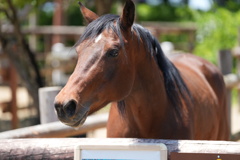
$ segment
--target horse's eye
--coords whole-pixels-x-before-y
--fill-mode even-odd
[[[107,54],[108,57],[117,57],[119,53],[119,50],[118,49],[115,49],[108,51]]]

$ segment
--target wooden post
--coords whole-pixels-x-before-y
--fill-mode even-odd
[[[40,120],[41,124],[45,124],[46,123],[58,121],[57,115],[56,114],[54,110],[54,101],[55,97],[59,92],[61,89],[61,87],[44,87],[39,89],[39,96],[40,116]]]
[[[238,29],[238,44],[240,47],[240,26]]]
[[[237,53],[235,53],[237,56],[236,55],[237,59],[237,74],[240,75],[240,51],[239,53],[240,49],[240,46],[239,48],[240,44],[240,26],[238,29],[238,42]],[[240,83],[237,87],[238,91],[238,110],[240,113]]]
[[[238,84],[237,87],[237,91],[238,91],[237,95],[238,105],[238,110],[240,113],[240,84]],[[238,56],[236,57],[237,61],[237,75],[240,75],[240,57]]]
[[[55,9],[53,17],[53,25],[55,26],[59,26],[63,25],[63,15],[64,17],[63,8],[63,0],[57,0],[53,1],[55,2]],[[55,34],[57,35],[53,35],[52,44],[58,43],[62,42],[62,38],[61,35]]]
[[[224,75],[228,74],[232,72],[232,55],[230,50],[220,50],[219,53],[218,58],[219,68],[221,71],[223,75]],[[229,122],[230,130],[231,132],[231,89],[227,88],[229,89],[226,89],[227,97],[228,112],[229,118]]]
[[[10,77],[9,81],[10,85],[9,83],[11,90],[11,96],[12,94],[11,101],[11,108],[12,120],[11,124],[12,122],[12,129],[14,129],[18,128],[18,119],[17,110],[18,112],[17,103],[17,99],[16,95],[17,89],[17,77],[16,73],[17,74],[15,69],[13,65],[14,64],[10,64]]]
[[[37,36],[33,34],[29,36],[29,44],[31,49],[35,51],[37,50]],[[34,28],[36,27],[37,21],[37,17],[35,13],[31,13],[29,16],[29,27]]]
[[[112,3],[113,5],[113,0],[96,0],[95,2],[98,16],[99,15],[103,15],[109,13],[111,9]],[[107,6],[109,7],[106,7]]]
[[[195,43],[196,35],[196,31],[189,31],[191,32],[187,32],[189,33],[188,36],[189,37],[188,40],[188,45],[189,43],[188,48],[190,50],[188,50],[191,54],[193,52]]]

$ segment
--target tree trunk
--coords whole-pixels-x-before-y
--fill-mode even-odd
[[[14,65],[17,72],[21,78],[22,81],[24,86],[26,87],[31,96],[33,100],[34,105],[36,108],[39,115],[39,108],[38,91],[39,85],[36,80],[36,76],[34,75],[34,71],[28,58],[29,57],[24,56],[24,52],[22,48],[20,46],[13,42],[11,42],[7,40],[5,46],[3,46],[3,52],[8,55],[8,56],[10,60],[13,64]],[[2,35],[1,36],[2,38]]]
[[[35,106],[39,114],[38,92],[38,88],[44,86],[38,65],[37,64],[34,53],[31,50],[22,32],[21,31],[19,20],[17,16],[16,9],[12,2],[12,0],[8,0],[5,2],[9,5],[8,6],[9,9],[5,11],[5,14],[9,21],[13,24],[14,28],[14,37],[11,37],[11,39],[2,33],[1,32],[1,27],[0,30],[0,38],[2,45],[3,52],[8,55],[9,58],[15,67],[17,72],[22,80],[24,85],[27,89],[32,97]]]

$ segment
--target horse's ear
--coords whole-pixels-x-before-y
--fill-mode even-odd
[[[121,27],[126,30],[128,30],[133,25],[135,16],[135,6],[133,2],[131,1],[133,0],[126,0],[125,6],[124,7],[123,12],[120,18]]]
[[[98,15],[87,8],[79,1],[78,4],[80,5],[80,9],[83,16],[87,22],[88,23],[90,23],[95,20],[99,17]]]

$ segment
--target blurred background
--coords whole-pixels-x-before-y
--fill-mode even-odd
[[[76,0],[6,0],[0,2],[0,132],[12,129],[38,124],[40,123],[38,89],[42,87],[51,86],[63,86],[72,72],[75,66],[77,56],[73,47],[72,47],[84,31],[85,23],[81,14]],[[240,0],[203,0],[199,1],[193,0],[135,0],[136,8],[136,23],[141,24],[150,30],[155,37],[159,39],[166,54],[177,53],[191,53],[202,57],[217,65],[219,60],[218,56],[220,51],[232,55],[228,59],[226,63],[230,65],[230,69],[229,73],[234,73],[233,78],[238,79],[238,61],[240,38]],[[120,0],[80,0],[83,4],[100,15],[109,13],[116,14],[121,14],[124,1]],[[229,92],[232,93],[231,104],[232,108],[237,111],[238,101],[238,80],[230,87]]]

